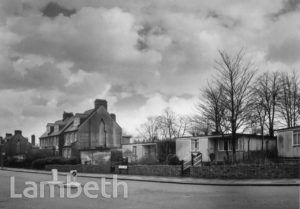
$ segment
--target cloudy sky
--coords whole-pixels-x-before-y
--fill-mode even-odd
[[[188,114],[193,112],[199,89],[205,85],[214,72],[213,68],[218,49],[224,49],[230,52],[234,52],[242,47],[246,49],[249,57],[260,71],[271,70],[300,70],[300,0],[253,0],[249,1],[233,0],[209,0],[205,1],[193,0],[125,0],[0,0],[0,136],[21,128],[26,136],[33,134],[40,135],[45,129],[46,123],[60,119],[63,111],[82,112],[93,107],[94,98],[103,98],[108,100],[110,112],[116,112],[119,123],[127,133],[134,133],[139,124],[143,122],[147,116],[159,114],[165,107],[170,107],[177,113]]]

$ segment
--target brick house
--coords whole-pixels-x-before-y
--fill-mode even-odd
[[[3,143],[3,148],[2,152],[4,152],[6,157],[9,159],[10,158],[14,158],[20,160],[25,159],[26,155],[31,153],[32,149],[32,145],[28,140],[28,139],[23,136],[21,130],[15,130],[15,131],[14,135],[10,134],[6,134],[6,136],[3,140],[4,144]]]
[[[99,164],[101,160],[106,160],[110,158],[111,149],[117,149],[121,148],[122,129],[118,124],[116,120],[116,115],[108,113],[107,108],[107,100],[96,99],[94,103],[94,108],[81,113],[76,113],[76,114],[64,112],[62,120],[59,120],[54,123],[48,123],[46,132],[40,137],[40,144],[41,148],[46,148],[55,149],[59,155],[66,158],[75,157],[80,157],[82,164]]]

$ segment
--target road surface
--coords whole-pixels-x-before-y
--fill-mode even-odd
[[[104,198],[101,191],[94,191],[89,192],[99,197],[95,199],[88,198],[82,191],[80,196],[73,199],[65,197],[61,199],[59,187],[54,187],[54,198],[50,198],[50,188],[46,185],[44,198],[30,198],[24,197],[24,190],[29,187],[25,182],[30,181],[37,183],[50,180],[52,176],[41,174],[24,173],[0,170],[0,209],[36,209],[40,208],[49,209],[108,209],[174,209],[213,209],[217,208],[224,209],[230,209],[234,208],[239,209],[257,209],[261,208],[280,209],[299,209],[299,187],[295,186],[286,187],[282,186],[277,187],[273,186],[214,186],[188,185],[165,183],[142,182],[136,181],[126,181],[128,188],[128,198],[123,198],[124,192],[123,187],[118,188],[118,198]],[[10,178],[13,175],[15,179],[15,193],[23,196],[22,198],[10,198]],[[93,178],[83,178],[79,177],[78,180],[84,185],[90,181],[96,181],[101,186],[101,180]],[[104,194],[113,195],[112,185],[106,185]],[[59,180],[66,180],[66,176],[59,176]],[[110,179],[105,181],[113,183]],[[72,189],[73,195],[76,190]]]

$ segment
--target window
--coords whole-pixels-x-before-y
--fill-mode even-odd
[[[230,139],[226,140],[222,140],[222,139],[218,141],[218,150],[221,151],[226,151],[224,150],[232,151],[232,140]],[[239,147],[240,141],[241,140],[236,140],[235,146],[235,150],[240,150],[238,149],[242,146],[240,145]]]
[[[224,150],[224,140],[219,140],[218,143],[218,150]]]
[[[199,141],[197,140],[192,140],[192,152],[196,152],[199,151]]]
[[[294,131],[293,136],[293,145],[295,146],[299,146],[300,144],[300,131]]]
[[[80,118],[78,117],[77,116],[74,120],[74,126],[78,126],[80,123]]]
[[[134,146],[132,148],[133,155],[136,156],[137,152],[137,148],[138,147]]]
[[[58,132],[59,130],[59,125],[55,125],[54,130],[54,132]]]

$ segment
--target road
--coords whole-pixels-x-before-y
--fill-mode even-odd
[[[67,198],[59,198],[60,191],[58,187],[55,187],[55,198],[50,198],[49,187],[45,188],[45,197],[32,199],[24,197],[20,198],[10,198],[10,177],[15,176],[15,194],[24,194],[24,189],[30,187],[25,185],[25,181],[33,181],[37,183],[50,180],[52,176],[41,174],[24,173],[0,170],[0,209],[36,209],[40,208],[49,209],[90,209],[120,209],[182,209],[228,209],[234,208],[239,209],[257,209],[261,208],[280,209],[299,209],[299,187],[295,186],[288,187],[282,186],[277,187],[271,186],[215,186],[189,185],[131,181],[126,181],[128,188],[128,198],[123,197],[123,189],[118,187],[118,198],[104,198],[101,191],[94,191],[89,193],[98,194],[98,198],[94,199],[89,198],[83,193],[78,197],[73,199]],[[95,181],[101,185],[100,179],[90,178],[79,178],[77,179],[84,185],[90,181]],[[113,194],[112,189],[112,185],[108,185],[106,188],[106,194]],[[59,176],[59,179],[66,181],[66,176]],[[108,183],[112,180],[106,180]]]

